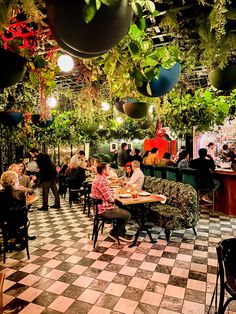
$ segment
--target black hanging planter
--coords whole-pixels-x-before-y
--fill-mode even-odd
[[[141,129],[145,130],[150,128],[153,122],[153,118],[149,113],[149,116],[148,114],[142,122],[141,120],[140,127]]]
[[[123,106],[125,102],[126,101],[123,101],[118,98],[115,100],[115,106],[116,108],[119,112],[124,114],[125,113],[123,107]]]
[[[2,124],[6,126],[15,126],[19,124],[23,119],[23,113],[18,111],[4,111],[0,112],[0,124]]]
[[[236,64],[229,64],[223,69],[217,68],[210,72],[208,76],[209,80],[214,87],[219,90],[231,90],[236,89]]]
[[[123,105],[123,107],[125,114],[132,118],[137,119],[145,117],[148,113],[148,112],[150,105],[144,102],[141,102],[137,101],[135,102],[128,102]]]
[[[26,59],[11,51],[1,48],[0,49],[0,88],[3,88],[11,86],[17,83],[22,77],[25,71]]]
[[[80,58],[92,58],[97,57],[107,52],[107,51],[102,52],[98,53],[88,54],[89,53],[84,53],[72,48],[63,42],[64,41],[60,39],[60,37],[55,34],[55,31],[54,34],[55,39],[57,42],[61,47],[64,51],[73,57]]]
[[[60,38],[66,45],[73,49],[86,54],[103,53],[117,44],[126,34],[132,19],[132,13],[131,6],[128,0],[122,0],[114,1],[113,5],[101,5],[100,9],[97,11],[93,20],[88,23],[84,21],[83,13],[84,1],[52,0],[47,0],[46,2],[48,19],[49,25],[53,34],[55,31],[56,37]]]
[[[42,121],[41,118],[40,114],[35,114],[31,115],[31,120],[34,125],[40,128],[45,128],[49,127],[53,124],[54,120],[54,117],[52,117],[52,118],[48,120]]]

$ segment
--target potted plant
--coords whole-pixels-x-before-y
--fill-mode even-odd
[[[42,120],[41,115],[39,114],[32,114],[31,116],[31,120],[34,125],[41,128],[45,128],[49,127],[53,124],[54,120],[54,116],[50,116],[52,117],[46,120]]]
[[[149,80],[144,81],[140,87],[138,86],[137,88],[139,92],[145,96],[150,97],[158,97],[163,96],[172,90],[179,80],[181,71],[181,67],[179,63],[177,62],[171,68],[167,69],[166,69],[159,65],[157,68],[159,72],[158,75],[157,75],[153,77]]]
[[[7,126],[15,126],[21,122],[23,118],[23,113],[20,111],[16,109],[16,100],[14,95],[13,92],[11,94],[10,91],[4,90],[2,94],[0,96],[1,101],[6,104],[1,108],[4,110],[0,111],[0,123]]]
[[[127,101],[123,106],[123,107],[125,114],[132,118],[137,119],[142,118],[148,114],[148,111],[150,106],[148,103],[137,101],[127,100]]]
[[[0,63],[1,67],[0,84],[0,88],[3,88],[11,86],[17,83],[22,77],[26,69],[26,64],[27,60],[16,53],[12,51],[1,48],[0,49]]]
[[[231,90],[236,89],[236,64],[228,64],[227,66],[222,69],[221,69],[218,67],[210,72],[208,76],[209,80],[214,87],[220,90]]]

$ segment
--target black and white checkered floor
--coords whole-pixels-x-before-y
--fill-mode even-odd
[[[93,219],[82,213],[81,205],[74,204],[70,209],[67,199],[61,199],[61,210],[51,209],[47,212],[39,212],[35,210],[29,214],[31,222],[30,229],[30,235],[36,235],[37,239],[30,242],[30,260],[27,260],[25,251],[8,253],[7,264],[0,263],[0,271],[6,274],[3,297],[4,307],[4,313],[38,314],[43,313],[54,314],[58,313],[75,314],[92,313],[100,314],[117,313],[138,314],[144,313],[173,314],[179,313],[194,314],[202,314],[207,313],[215,285],[217,264],[215,247],[218,242],[224,239],[236,236],[236,219],[217,214],[211,215],[206,211],[202,212],[197,228],[198,236],[194,237],[192,230],[174,231],[168,244],[165,240],[164,233],[158,228],[153,230],[154,237],[159,238],[156,244],[149,243],[149,238],[140,238],[136,247],[130,248],[124,244],[119,245],[107,237],[110,226],[105,229],[103,235],[99,235],[98,246],[94,251],[91,236],[93,224]],[[236,313],[236,303],[232,302],[226,313]],[[131,233],[135,231],[135,226],[130,225],[129,229]],[[33,208],[41,205],[39,201]],[[209,312],[214,314],[214,308]]]

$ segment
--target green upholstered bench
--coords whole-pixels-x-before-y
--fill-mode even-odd
[[[172,230],[178,230],[192,228],[196,236],[195,227],[198,221],[199,213],[197,203],[197,192],[192,186],[178,182],[171,181],[164,179],[147,176],[145,176],[144,184],[143,189],[151,193],[160,194],[166,195],[167,199],[165,204],[159,204],[159,203],[152,205],[151,209],[154,213],[155,219],[156,224],[164,229],[167,241],[169,240],[170,236]]]

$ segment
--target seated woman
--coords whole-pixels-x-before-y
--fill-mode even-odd
[[[24,174],[25,172],[25,165],[22,163],[18,163],[20,164],[14,164],[10,165],[8,169],[17,173],[18,177],[18,187],[17,189],[22,191],[25,192],[32,194],[33,192],[33,183],[30,178],[30,176]]]
[[[126,172],[125,175],[120,178],[121,179],[125,182],[128,182],[131,177],[133,173],[132,167],[131,165],[127,165],[125,168]]]
[[[64,195],[66,194],[67,186],[66,187],[65,173],[68,168],[69,162],[70,162],[70,158],[65,158],[65,159],[62,165],[61,164],[61,169],[60,169],[58,178],[59,182],[59,189],[58,191],[60,195]]]
[[[70,189],[79,189],[83,186],[82,185],[86,178],[85,171],[85,169],[81,167],[80,167],[73,169],[70,176],[68,176],[66,180],[68,185]],[[71,191],[69,196],[72,201],[76,203],[78,202],[78,193],[75,191]]]
[[[163,156],[163,159],[159,161],[161,162],[158,163],[158,166],[164,167],[169,166],[175,166],[175,162],[171,160],[171,154],[169,152],[165,152]]]
[[[9,229],[12,229],[15,233],[21,226],[25,224],[25,221],[19,219],[18,215],[16,215],[16,212],[22,211],[24,209],[22,208],[26,206],[26,200],[25,193],[22,191],[17,189],[18,184],[19,184],[18,180],[18,176],[16,172],[14,171],[6,171],[2,174],[1,179],[1,184],[3,188],[0,192],[0,200],[1,208],[0,215],[2,218],[6,218],[10,215],[8,214],[11,213],[11,220],[10,225],[8,225]]]
[[[110,167],[112,166],[108,165],[110,171],[109,172],[109,177],[108,175],[107,180],[112,180],[110,181],[118,179],[118,176],[115,170]]]

